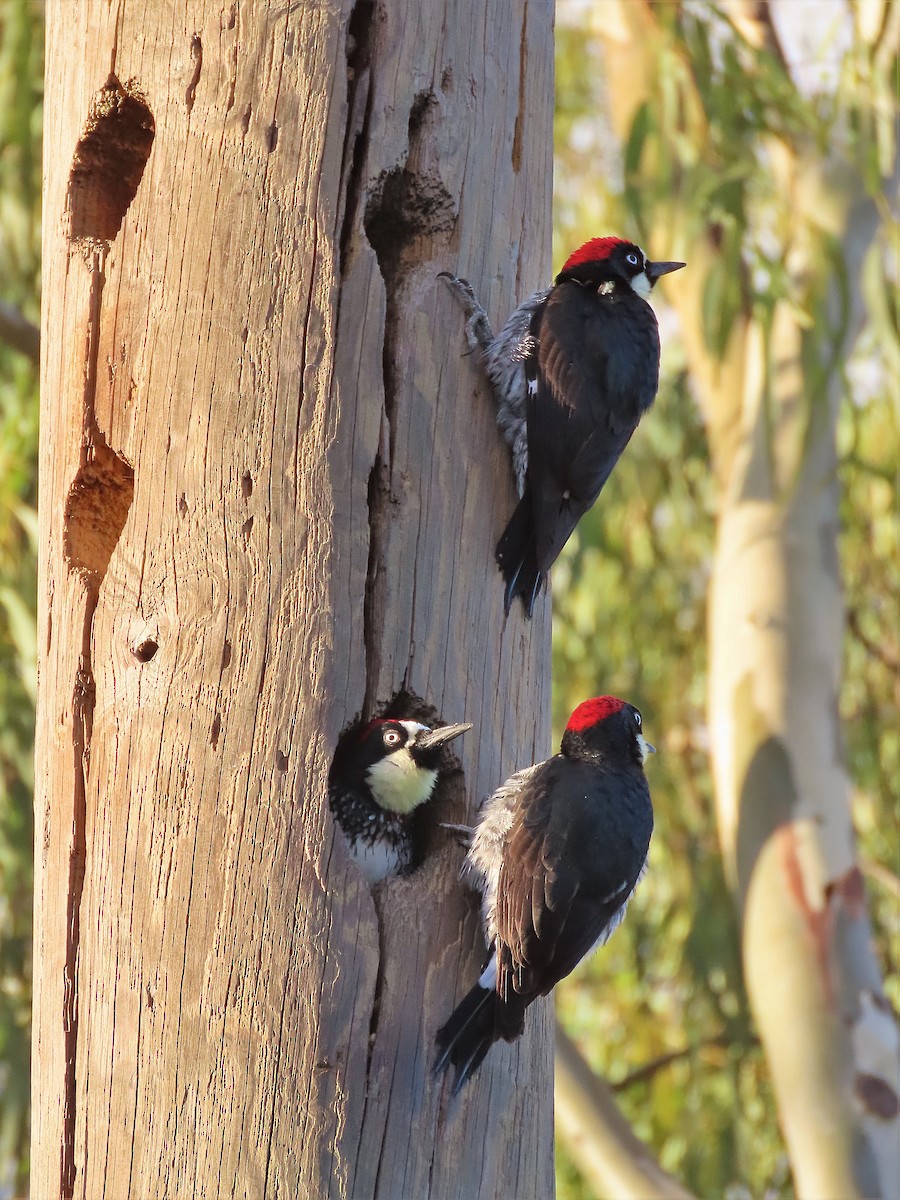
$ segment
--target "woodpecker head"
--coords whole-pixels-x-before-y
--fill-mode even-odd
[[[647,299],[655,283],[663,275],[677,270],[687,265],[681,261],[651,262],[637,244],[615,237],[592,238],[569,257],[556,279],[557,284],[569,280],[585,287],[595,288],[603,294],[612,294],[620,287],[628,286],[643,299]]]
[[[655,749],[642,735],[642,715],[633,705],[612,696],[602,696],[584,701],[572,713],[563,736],[561,746],[562,754],[572,758],[602,760],[612,762],[630,760],[641,766],[650,753],[655,753]]]
[[[411,720],[376,719],[364,726],[354,738],[340,747],[332,767],[332,779],[339,779],[344,787],[368,790],[381,808],[405,816],[429,799],[436,785],[442,749],[449,742],[471,728],[471,724],[455,724],[433,729]]]

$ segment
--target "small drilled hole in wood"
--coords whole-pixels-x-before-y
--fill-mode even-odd
[[[216,713],[211,730],[210,739],[210,743],[213,748],[216,748],[220,735],[222,722],[220,713]]]
[[[245,471],[242,477],[241,482],[242,494],[245,499],[247,499],[252,495],[253,489],[253,481],[251,473],[249,471]]]
[[[279,771],[283,773],[287,771],[288,765],[288,755],[280,750],[276,751],[276,765]]]
[[[154,118],[144,98],[132,79],[123,84],[112,73],[105,84],[93,98],[82,135],[75,148],[69,178],[67,201],[70,241],[87,238],[111,242],[116,236],[138,189],[151,150],[155,132]]]
[[[140,662],[145,663],[151,661],[156,654],[159,648],[158,643],[152,639],[145,639],[133,648],[132,652],[135,658]]]

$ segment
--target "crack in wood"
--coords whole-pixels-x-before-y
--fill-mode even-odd
[[[345,276],[349,265],[354,226],[358,216],[362,187],[362,174],[368,151],[373,94],[371,70],[371,62],[374,37],[375,5],[373,0],[356,0],[348,22],[345,49],[347,69],[347,123],[342,158],[342,192],[344,208],[339,241],[339,268],[341,276]]]
[[[194,63],[193,72],[185,92],[185,103],[189,117],[195,102],[196,92],[202,71],[203,53],[202,42],[199,34],[195,32],[191,40],[190,53]]]
[[[87,838],[87,791],[96,691],[92,659],[93,625],[103,579],[130,510],[134,492],[134,470],[124,457],[112,450],[97,423],[95,408],[99,351],[101,305],[108,245],[101,240],[90,247],[89,267],[91,275],[81,419],[82,431],[79,467],[66,498],[63,517],[63,553],[70,570],[83,582],[82,642],[73,686],[72,713],[73,786],[71,839],[66,899],[66,934],[62,1018],[65,1065],[64,1071],[62,1139],[60,1149],[60,1195],[67,1199],[74,1196],[77,1171],[75,1148],[77,1112],[77,1060],[79,1017],[79,967],[82,902],[86,872]]]
[[[78,970],[81,925],[80,916],[86,869],[86,797],[95,695],[95,687],[91,659],[91,639],[94,616],[99,596],[97,588],[90,582],[87,588],[82,626],[82,642],[73,694],[74,801],[66,913],[66,955],[64,968],[63,1023],[65,1055],[65,1071],[63,1101],[63,1143],[61,1147],[60,1193],[67,1199],[74,1196],[76,1169],[75,1157],[77,1040],[79,1019]]]
[[[396,413],[401,374],[402,337],[404,322],[403,294],[410,274],[431,255],[433,237],[450,232],[456,219],[455,206],[434,165],[425,165],[428,132],[437,101],[431,90],[416,93],[409,110],[406,162],[382,174],[368,196],[363,221],[366,238],[374,251],[386,292],[382,356],[384,407],[379,447],[368,481],[368,498],[370,542],[364,611],[364,642],[366,653],[366,683],[364,714],[370,716],[375,707],[380,670],[380,634],[386,603],[382,571],[391,505],[396,502],[391,485],[395,452]]]
[[[363,638],[365,658],[365,688],[362,714],[368,719],[376,708],[378,682],[381,672],[381,631],[384,620],[384,589],[382,580],[390,498],[390,434],[388,413],[384,411],[382,418],[379,447],[369,475],[367,494],[369,534],[369,547],[363,611]]]

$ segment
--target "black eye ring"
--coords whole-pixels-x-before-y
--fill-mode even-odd
[[[638,256],[633,253],[629,253],[626,257],[626,262],[633,266],[637,266],[639,262]]]

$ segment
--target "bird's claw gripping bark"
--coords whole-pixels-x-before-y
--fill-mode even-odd
[[[470,352],[478,349],[485,353],[495,337],[485,310],[478,300],[470,283],[465,279],[456,277],[447,271],[439,273],[438,277],[446,280],[465,311],[467,318],[465,329],[466,339]]]
[[[455,839],[462,846],[467,849],[471,846],[471,841],[474,834],[474,828],[465,825],[441,822],[440,827],[453,832],[457,835]]]

